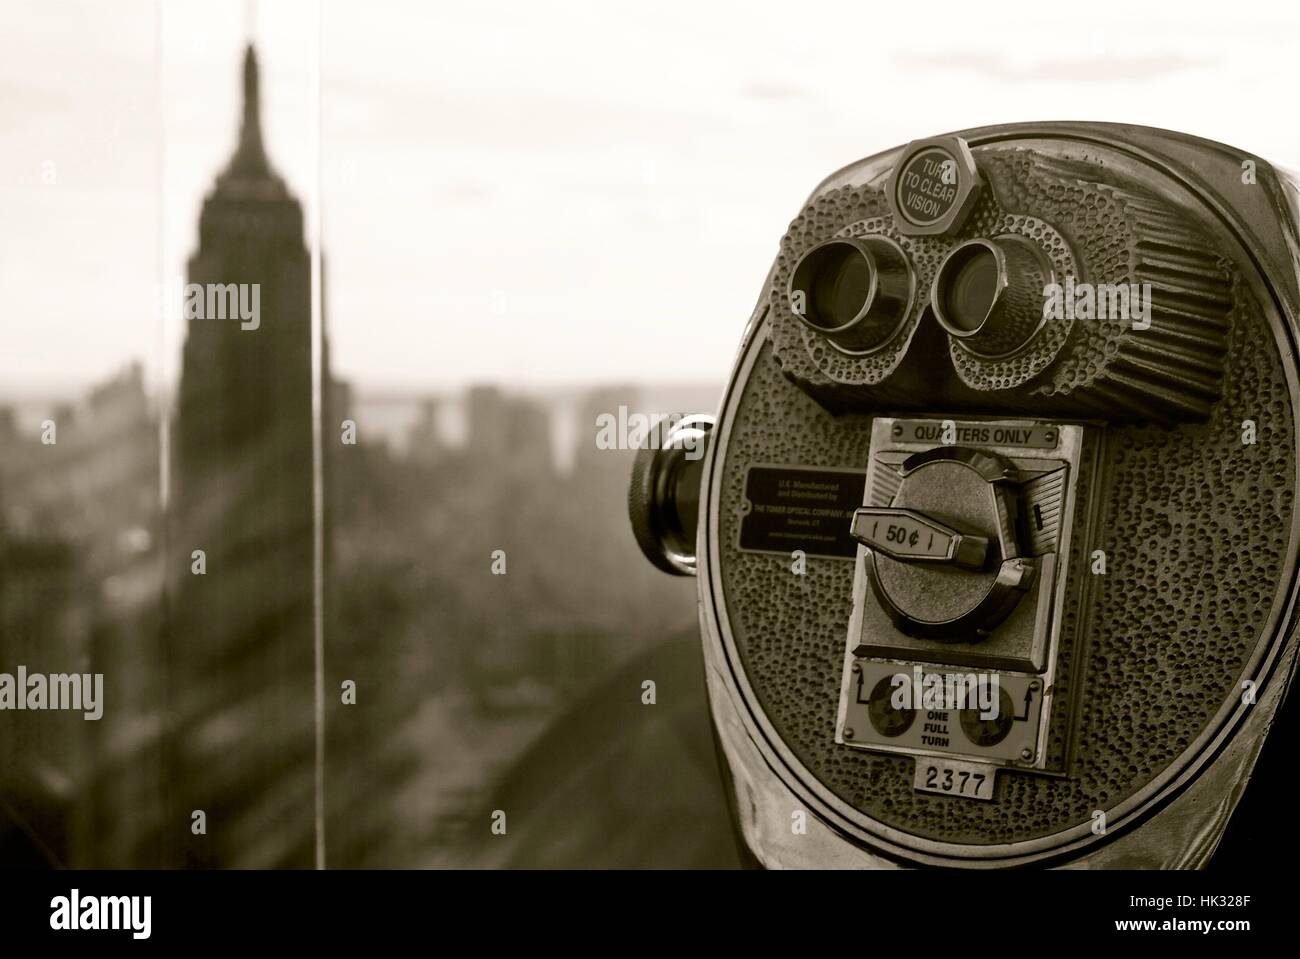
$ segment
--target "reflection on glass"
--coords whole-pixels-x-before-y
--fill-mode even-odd
[[[690,602],[693,584],[659,575],[642,561],[626,524],[626,489],[636,436],[599,434],[608,417],[712,410],[718,386],[525,388],[507,380],[476,386],[351,384],[333,372],[328,347],[320,359],[323,486],[313,485],[311,328],[310,184],[289,174],[300,146],[269,123],[268,91],[302,90],[302,77],[271,82],[283,44],[246,50],[238,75],[222,77],[241,94],[233,152],[212,178],[213,152],[193,150],[185,124],[221,124],[197,113],[176,122],[165,88],[156,199],[160,251],[141,251],[140,321],[154,292],[164,310],[156,354],[132,357],[94,387],[5,396],[0,411],[0,670],[103,676],[101,720],[71,710],[0,712],[0,865],[307,867],[315,865],[317,778],[323,783],[328,866],[728,865],[735,857],[708,731],[703,677]],[[312,604],[321,603],[325,638],[324,729],[316,727]],[[174,50],[157,83],[187,83],[184,53]],[[313,536],[323,536],[324,592],[313,594]],[[157,263],[189,256],[178,282],[157,284]],[[192,182],[204,170],[202,201],[191,211],[177,182]],[[116,241],[111,216],[98,224],[105,245]],[[525,290],[504,290],[503,304],[526,302]],[[174,25],[162,37],[192,42]],[[324,734],[323,769],[314,747]]]

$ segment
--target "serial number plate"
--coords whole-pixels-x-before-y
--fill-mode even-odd
[[[965,762],[918,757],[915,767],[914,786],[915,790],[980,800],[992,800],[996,767]]]

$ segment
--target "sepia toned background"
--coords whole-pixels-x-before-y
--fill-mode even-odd
[[[779,236],[817,181],[855,159],[937,131],[1022,119],[1112,120],[1185,130],[1297,166],[1300,132],[1280,119],[1296,82],[1297,14],[1258,7],[1236,19],[1214,6],[1145,19],[1122,4],[1090,4],[1086,11],[1037,5],[874,7],[838,3],[701,5],[149,2],[0,2],[0,670],[104,672],[106,715],[0,712],[0,864],[144,866],[738,866],[712,750],[690,582],[663,577],[640,558],[624,517],[631,451],[598,449],[595,417],[624,407],[648,413],[713,411]],[[262,329],[184,319],[168,292],[187,281],[261,283]],[[490,832],[493,811],[507,813],[507,835]],[[57,423],[57,443],[39,441],[44,421]],[[192,550],[205,550],[206,573],[192,573]],[[642,704],[644,681],[656,682],[656,704]]]

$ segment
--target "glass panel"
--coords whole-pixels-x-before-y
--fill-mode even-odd
[[[0,861],[76,865],[312,865],[317,859],[313,611],[312,278],[303,202],[315,194],[315,127],[309,122],[316,37],[298,29],[315,4],[279,4],[249,21],[239,7],[192,3],[26,4],[12,12],[26,34],[58,41],[5,46],[3,81],[25,93],[6,105],[19,122],[0,124],[5,228],[0,234],[3,413],[0,426],[0,697],[17,693],[27,710],[3,713],[0,740]],[[276,66],[264,71],[242,49],[248,32],[265,32]]]
[[[504,23],[498,9],[403,6],[401,31],[357,6],[330,3],[325,6],[323,43],[326,326],[342,415],[323,432],[331,458],[326,638],[328,847],[331,866],[721,865],[736,861],[710,740],[691,581],[664,576],[641,557],[627,521],[628,417],[714,410],[759,273],[738,301],[683,305],[674,272],[690,273],[735,241],[721,223],[681,198],[692,160],[639,131],[638,92],[600,90],[586,69],[553,70],[554,56],[529,39],[546,30],[546,13],[517,6]],[[742,245],[767,255],[771,230]],[[356,682],[356,705],[341,702],[346,681]],[[655,682],[655,705],[643,704],[644,682]]]
[[[164,723],[160,594],[164,570],[160,324],[156,300],[159,254],[159,120],[154,6],[137,2],[108,7],[27,3],[5,10],[28,42],[0,42],[0,85],[7,89],[0,126],[0,504],[0,775],[0,864],[79,866],[156,862],[165,796],[160,764]]]

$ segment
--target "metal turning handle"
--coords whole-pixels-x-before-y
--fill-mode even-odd
[[[977,535],[963,533],[917,510],[893,507],[872,507],[856,509],[851,526],[851,535],[861,543],[898,561],[950,564],[969,569],[982,569],[987,561],[989,550],[989,538]]]
[[[697,570],[696,544],[701,494],[700,485],[708,439],[716,420],[709,414],[696,414],[684,418],[669,430],[659,448],[647,444],[638,451],[634,462],[628,496],[628,512],[635,538],[644,555],[660,570],[675,575],[694,576]]]

